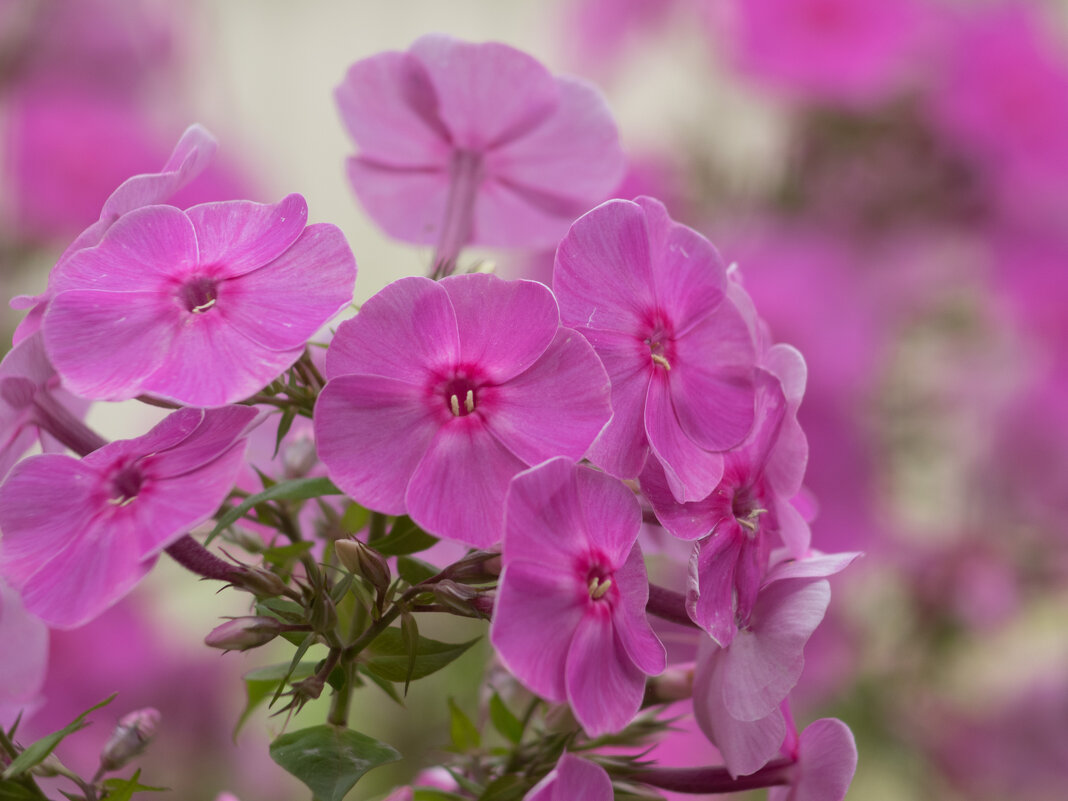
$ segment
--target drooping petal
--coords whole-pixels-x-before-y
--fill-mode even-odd
[[[435,245],[440,238],[450,187],[450,176],[447,162],[439,166],[412,168],[397,167],[379,163],[369,158],[358,156],[346,160],[346,173],[356,195],[366,213],[390,236],[403,241],[421,245]]]
[[[301,348],[320,328],[351,301],[357,270],[352,253],[341,231],[331,224],[313,224],[303,230],[296,242],[277,258],[263,266],[220,284],[217,307],[210,310],[224,316],[228,324],[259,345],[272,350],[285,351]]]
[[[59,293],[51,302],[44,318],[43,333],[46,350],[67,388],[76,394],[95,399],[119,400],[134,397],[142,393],[142,381],[160,366],[173,342],[179,309],[154,292],[106,292],[74,290]]]
[[[286,252],[301,235],[307,222],[307,204],[300,194],[291,194],[274,204],[261,204],[243,200],[206,203],[192,207],[185,212],[194,226],[199,250],[199,262],[203,268],[214,268],[213,275],[228,278],[239,276],[261,267]],[[302,282],[301,287],[304,291],[313,286],[313,282]]]
[[[484,403],[486,425],[502,443],[524,462],[535,464],[556,455],[564,455],[576,460],[581,458],[608,421],[611,415],[609,380],[593,349],[585,339],[574,331],[558,328],[554,339],[534,365],[500,386],[486,388],[480,395],[480,403]]]
[[[449,277],[441,281],[455,312],[459,338],[459,363],[464,364],[477,364],[493,383],[507,382],[529,368],[539,359],[553,340],[559,327],[559,314],[556,301],[547,287],[535,281],[505,281],[490,274],[469,274]]]
[[[650,259],[649,239],[644,215],[640,207],[629,201],[611,200],[599,206],[576,221],[561,242],[557,252],[553,278],[553,288],[559,303],[563,324],[583,332],[587,328],[636,336],[650,311],[656,308]]]
[[[848,726],[838,719],[824,718],[811,723],[801,734],[797,770],[798,775],[792,786],[771,788],[767,801],[843,801],[856,771],[858,756],[854,737]]]
[[[344,79],[334,92],[343,123],[364,157],[382,164],[417,167],[447,164],[452,149],[449,135],[438,116],[436,95],[425,69],[419,60],[407,53],[388,51],[358,61],[349,68]]]
[[[384,513],[397,515],[406,513],[405,496],[409,481],[430,445],[439,426],[423,399],[421,389],[394,379],[362,375],[343,375],[330,381],[319,396],[314,413],[315,439],[319,454],[332,480],[358,503]]]
[[[668,381],[659,370],[649,383],[644,416],[645,428],[652,451],[663,467],[668,484],[676,499],[683,502],[701,500],[709,495],[722,478],[724,462],[722,454],[703,449],[687,436],[679,424],[672,401],[672,392]]]
[[[422,387],[433,373],[454,366],[458,360],[459,344],[455,315],[447,293],[438,283],[422,277],[409,277],[393,282],[362,305],[359,316],[341,323],[327,353],[326,378],[331,379],[348,374],[378,375],[403,381]]]
[[[567,656],[566,671],[567,698],[577,719],[590,738],[619,731],[629,724],[639,710],[644,691],[646,676],[633,662],[618,639],[610,614],[594,611],[586,614],[577,627]]]
[[[649,589],[647,574],[640,548],[635,542],[625,563],[614,572],[613,580],[619,588],[621,602],[613,608],[613,622],[619,642],[629,658],[639,670],[648,675],[657,675],[666,668],[666,650],[650,626],[645,610],[648,601]],[[586,513],[595,516],[596,510],[587,502]]]
[[[664,468],[657,459],[648,459],[640,477],[640,484],[643,493],[652,506],[658,520],[673,536],[685,540],[695,540],[709,535],[722,522],[732,519],[732,493],[721,484],[703,500],[686,503],[677,501],[668,483]]]
[[[644,346],[631,336],[591,330],[585,330],[584,334],[594,347],[610,379],[612,418],[591,446],[588,454],[591,461],[612,475],[625,479],[638,477],[649,455],[649,446],[644,424],[645,408],[651,374],[648,353],[643,353]]]
[[[408,514],[426,530],[439,536],[467,543],[477,548],[485,548],[498,541],[503,533],[504,503],[510,479],[527,467],[495,438],[475,414],[453,419],[438,431],[411,478],[405,500]]]
[[[490,638],[502,661],[510,671],[535,693],[552,701],[561,702],[566,700],[565,668],[572,639],[580,623],[588,597],[585,586],[578,584],[565,571],[553,572],[540,565],[517,561],[506,566],[500,579],[490,632]]]

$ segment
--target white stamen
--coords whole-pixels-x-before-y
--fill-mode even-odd
[[[473,390],[468,389],[466,394],[465,401],[465,408],[468,413],[473,412],[474,408],[474,401]]]
[[[202,313],[214,306],[216,302],[216,298],[211,298],[204,303],[194,307],[191,310],[192,313],[197,314]]]
[[[591,597],[596,600],[601,598],[608,592],[612,585],[612,582],[610,578],[604,578],[591,592]],[[595,582],[598,580],[594,579],[592,580]]]
[[[137,496],[125,497],[109,498],[107,502],[112,505],[122,508],[127,506],[135,500]]]
[[[450,402],[451,410],[454,416],[460,416],[459,400],[457,394],[452,394],[450,397]]]
[[[671,371],[671,366],[666,358],[658,354],[652,354],[651,358],[653,362],[662,366],[667,370]]]

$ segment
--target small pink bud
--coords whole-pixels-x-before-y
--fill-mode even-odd
[[[156,733],[160,720],[160,713],[155,708],[145,708],[129,713],[121,719],[101,752],[101,767],[106,771],[117,770],[142,753]]]
[[[232,619],[218,626],[205,637],[205,642],[208,646],[225,650],[243,651],[263,645],[282,632],[282,624],[276,619],[264,616],[252,616]]]

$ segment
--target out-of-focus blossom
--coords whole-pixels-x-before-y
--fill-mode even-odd
[[[723,476],[723,451],[738,444],[750,431],[754,414],[753,368],[757,357],[744,319],[727,294],[726,270],[716,249],[696,232],[672,221],[661,203],[642,196],[635,201],[609,200],[578,220],[561,243],[554,271],[554,285],[565,324],[578,329],[593,345],[611,377],[613,418],[589,451],[592,462],[621,478],[636,478],[651,453],[663,467],[672,492],[680,502],[705,499]]]
[[[611,781],[605,770],[598,765],[565,752],[552,771],[524,796],[523,801],[572,801],[577,798],[586,801],[611,801],[614,797]]]
[[[554,246],[573,220],[608,195],[622,175],[623,159],[616,127],[604,100],[596,90],[575,79],[554,77],[532,57],[500,43],[471,44],[436,34],[419,38],[407,52],[385,52],[353,64],[336,93],[342,119],[361,152],[348,160],[348,176],[367,213],[393,237],[422,244],[438,244],[455,251],[466,244],[513,247]]]
[[[845,797],[857,767],[858,755],[854,737],[850,729],[842,721],[831,718],[824,718],[811,723],[801,734],[792,757],[796,760],[793,780],[790,786],[769,788],[768,801],[842,801]]]
[[[0,572],[21,591],[26,607],[56,628],[71,628],[89,621],[130,591],[150,569],[157,554],[198,524],[211,517],[228,494],[244,455],[244,436],[258,413],[250,407],[228,407],[214,410],[186,409],[175,412],[141,438],[111,443],[78,460],[61,454],[29,457],[17,465],[0,488]]]
[[[364,304],[358,316],[341,324],[327,354],[327,384],[315,409],[316,443],[331,478],[358,503],[387,514],[408,514],[431,533],[485,548],[499,539],[508,481],[525,468],[560,454],[579,460],[610,416],[608,380],[590,345],[575,332],[561,327],[556,302],[546,287],[531,281],[506,282],[488,274],[453,276],[438,282],[412,276],[392,283]]]
[[[41,702],[40,692],[44,683],[47,666],[49,631],[43,622],[25,610],[18,593],[0,578],[0,641],[8,644],[0,663],[0,728],[8,729],[20,713],[28,717]]]
[[[515,477],[509,491],[502,556],[504,566],[491,627],[491,639],[505,665],[534,692],[553,701],[567,701],[590,737],[620,730],[630,722],[640,707],[646,676],[660,673],[665,668],[665,651],[644,617],[649,590],[644,563],[636,541],[640,524],[640,508],[632,493],[620,481],[559,457]]]
[[[306,225],[307,207],[303,197],[294,194],[273,205],[236,201],[198,205],[184,212],[169,206],[147,206],[127,213],[111,226],[97,246],[77,251],[58,265],[49,282],[52,297],[41,324],[46,350],[66,386],[83,396],[115,400],[146,393],[193,405],[216,406],[240,400],[256,392],[298,359],[308,338],[351,300],[356,273],[354,258],[340,230],[329,224]]]

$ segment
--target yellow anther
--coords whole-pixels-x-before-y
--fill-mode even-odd
[[[602,598],[608,592],[612,585],[611,578],[598,579],[597,577],[591,577],[588,586],[588,590],[591,598],[595,600]]]
[[[668,360],[664,357],[658,354],[652,354],[651,357],[652,361],[670,371],[671,366]]]
[[[459,397],[455,394],[450,395],[450,404],[451,410],[454,416],[460,416]]]
[[[465,401],[465,408],[468,413],[473,412],[475,406],[474,399],[473,390],[468,389],[466,394]]]
[[[125,497],[109,498],[107,502],[112,505],[122,508],[127,506],[135,500],[137,496]]]

